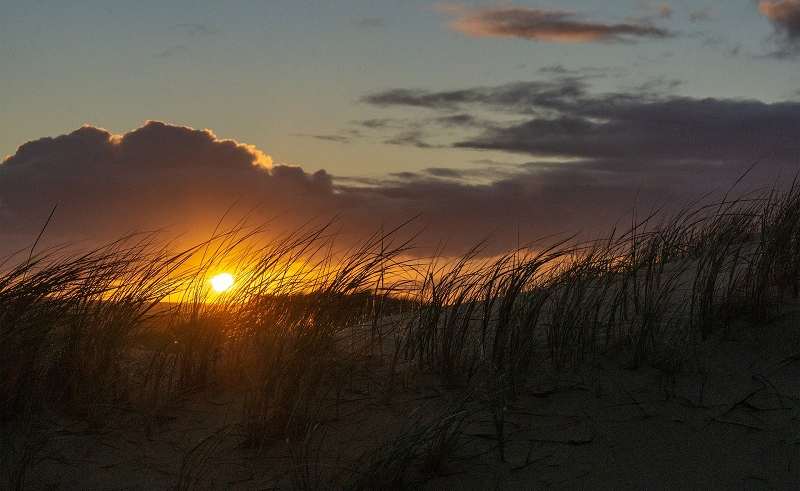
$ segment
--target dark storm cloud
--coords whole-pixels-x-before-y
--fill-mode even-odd
[[[532,41],[570,43],[611,42],[630,42],[639,39],[660,39],[673,36],[668,30],[647,23],[637,22],[609,23],[587,20],[573,12],[522,7],[503,6],[482,8],[473,8],[457,5],[442,5],[440,10],[453,17],[450,25],[453,29],[473,37],[514,37]]]
[[[758,4],[759,10],[772,24],[775,30],[775,35],[780,46],[778,51],[772,54],[778,57],[795,57],[800,55],[800,0],[760,0]]]

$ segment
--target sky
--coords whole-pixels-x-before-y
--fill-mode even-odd
[[[188,227],[195,221],[208,224],[234,202],[257,209],[257,218],[283,216],[288,227],[331,213],[347,216],[353,233],[420,214],[430,240],[445,236],[456,250],[486,235],[533,237],[573,230],[601,230],[635,206],[657,206],[730,184],[752,161],[759,161],[754,186],[796,173],[800,151],[800,0],[585,0],[496,2],[243,0],[239,1],[0,1],[0,233],[23,245],[57,204],[53,233],[58,237],[97,238],[145,227]]]

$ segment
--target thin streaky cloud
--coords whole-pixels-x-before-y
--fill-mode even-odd
[[[172,26],[173,29],[192,36],[211,36],[221,33],[218,29],[208,24],[196,23],[180,23]]]
[[[381,17],[362,17],[353,20],[354,25],[360,28],[370,29],[374,29],[386,27],[387,23],[385,19]]]
[[[531,41],[559,43],[630,42],[642,39],[662,39],[674,36],[670,31],[645,22],[604,23],[585,19],[576,13],[570,11],[538,9],[525,7],[506,6],[502,7],[474,8],[451,4],[438,5],[438,10],[453,18],[449,24],[452,29],[472,37],[504,37],[525,39]]]

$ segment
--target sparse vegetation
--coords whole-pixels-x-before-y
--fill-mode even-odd
[[[212,391],[230,394],[236,408],[233,424],[197,443],[177,466],[175,487],[194,490],[208,473],[209,452],[234,431],[242,443],[238,449],[254,462],[285,451],[270,477],[302,489],[347,485],[355,489],[403,487],[412,469],[416,477],[441,474],[462,440],[464,428],[488,418],[497,458],[506,462],[508,415],[536,369],[569,370],[608,356],[621,360],[626,367],[656,366],[673,372],[694,359],[698,344],[739,320],[765,322],[800,291],[800,188],[795,184],[786,189],[693,207],[669,216],[657,212],[634,223],[630,230],[595,241],[555,240],[492,258],[482,257],[480,244],[457,260],[415,258],[412,240],[403,239],[410,225],[375,235],[350,250],[337,252],[331,227],[303,230],[260,246],[259,231],[239,226],[178,254],[158,245],[155,236],[132,236],[86,253],[72,254],[62,249],[5,260],[0,278],[0,433],[22,435],[36,421],[64,418],[87,423],[93,428],[145,425],[153,439],[171,410]],[[390,412],[396,403],[401,408],[399,437],[385,439],[369,434],[361,448],[349,448],[329,430],[352,415],[355,406]],[[9,486],[20,488],[37,460],[30,444],[2,461]],[[400,394],[415,390],[459,399],[457,406],[432,417]],[[232,290],[214,297],[206,285],[209,274],[221,268],[234,272],[238,281]]]

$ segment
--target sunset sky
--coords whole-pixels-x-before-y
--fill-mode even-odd
[[[445,237],[456,249],[494,233],[500,242],[520,232],[527,240],[548,234],[601,229],[624,216],[634,205],[659,206],[731,184],[744,168],[758,160],[753,186],[788,178],[800,168],[800,0],[621,0],[612,2],[588,0],[495,2],[246,0],[221,2],[0,0],[0,225],[8,243],[25,244],[57,205],[53,234],[59,238],[93,239],[150,227],[190,228],[193,223],[209,224],[235,202],[266,220],[281,215],[288,226],[337,213],[354,233],[421,213],[430,240]]]

